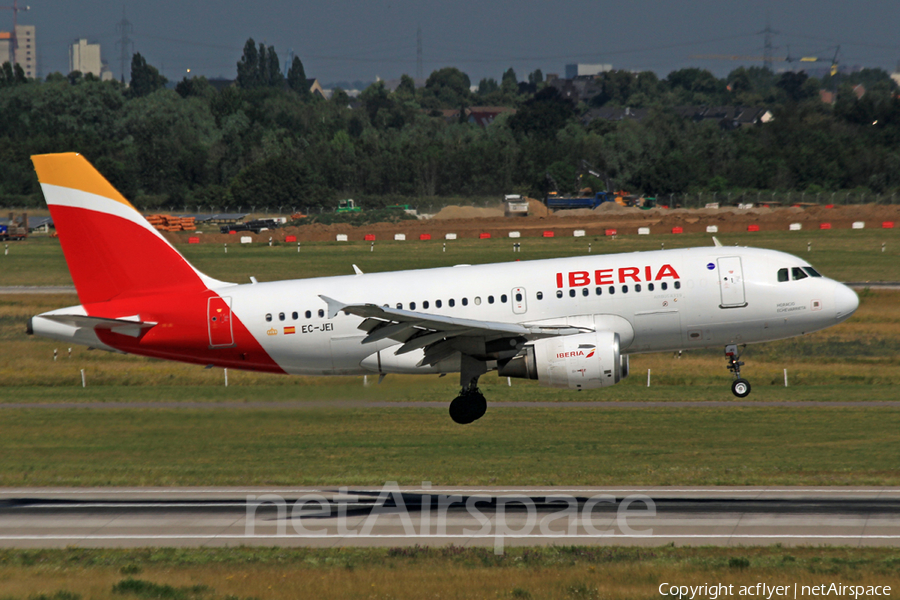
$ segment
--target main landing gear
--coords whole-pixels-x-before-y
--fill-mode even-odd
[[[740,367],[746,364],[738,359],[742,356],[737,345],[726,345],[725,352],[728,362],[727,368],[733,373],[734,379],[731,388],[734,395],[740,398],[744,398],[750,394],[751,388],[750,382],[741,377]]]
[[[451,403],[449,407],[449,414],[453,421],[459,424],[469,424],[483,417],[487,407],[485,398],[478,388],[477,383],[480,376],[488,371],[486,363],[473,358],[467,355],[462,355],[460,378],[461,392]]]

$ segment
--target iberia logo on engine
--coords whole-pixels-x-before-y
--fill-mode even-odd
[[[578,357],[591,358],[595,353],[595,349],[591,349],[587,355],[584,350],[576,350],[574,351],[557,353],[556,358],[562,359],[567,358],[574,358]]]

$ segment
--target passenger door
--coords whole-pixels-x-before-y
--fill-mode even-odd
[[[740,257],[723,257],[717,259],[721,301],[720,308],[733,308],[742,307],[747,305]]]

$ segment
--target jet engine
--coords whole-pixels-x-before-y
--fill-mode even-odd
[[[549,387],[580,389],[594,389],[613,385],[628,375],[628,356],[620,354],[619,334],[608,331],[597,332],[541,339],[525,345],[519,354],[498,368],[498,375],[503,376],[538,380],[542,384]]]

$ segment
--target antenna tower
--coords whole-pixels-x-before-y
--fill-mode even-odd
[[[421,27],[417,27],[417,56],[416,73],[416,77],[421,80],[424,77],[423,72],[423,61],[422,38],[422,32]]]
[[[30,10],[30,6],[24,6],[20,7],[18,4],[18,0],[13,0],[13,6],[0,6],[0,9],[7,9],[13,11],[13,28],[11,34],[11,56],[13,65],[17,63],[17,51],[18,47],[17,36],[17,20],[18,12],[22,11],[23,12]]]
[[[127,19],[125,15],[125,8],[123,5],[123,13],[122,20],[116,24],[116,29],[121,37],[116,44],[120,49],[120,65],[121,81],[124,85],[125,79],[126,65],[130,62],[129,57],[129,53],[133,54],[134,48],[133,41],[129,36],[133,31],[132,25]]]
[[[773,62],[773,51],[772,36],[781,32],[772,29],[770,25],[769,17],[767,14],[766,23],[766,28],[757,33],[764,35],[764,45],[763,62],[765,68],[771,71]]]

